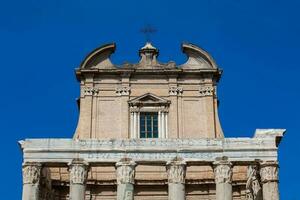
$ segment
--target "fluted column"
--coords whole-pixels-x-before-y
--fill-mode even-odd
[[[181,159],[177,159],[167,163],[168,187],[168,199],[171,200],[185,200],[185,185],[186,167],[186,163]]]
[[[85,194],[86,184],[88,172],[88,164],[85,162],[81,160],[74,160],[73,162],[69,164],[70,176],[70,200],[84,200],[85,198]]]
[[[278,162],[276,161],[266,161],[260,163],[260,174],[262,186],[263,194],[263,200],[279,200],[279,196],[278,183],[279,182],[278,177]]]
[[[24,164],[23,165],[22,171],[23,175],[23,187],[22,200],[38,200],[39,198],[39,194],[40,190],[39,185],[40,181],[41,169],[41,164],[39,163],[26,163]]]
[[[117,200],[133,200],[134,198],[134,187],[135,171],[136,163],[130,159],[123,159],[116,163],[116,166],[117,184]]]
[[[232,200],[232,165],[229,161],[225,160],[220,160],[213,163],[214,165],[214,171],[216,187],[216,200]]]

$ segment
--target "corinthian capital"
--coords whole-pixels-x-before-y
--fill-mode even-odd
[[[226,160],[219,160],[221,161],[216,161],[212,164],[214,164],[214,169],[215,181],[217,184],[220,183],[231,183],[232,181],[232,166],[231,162],[230,162]]]
[[[278,181],[278,162],[276,161],[265,161],[260,163],[260,171],[261,181],[262,183]]]
[[[129,183],[134,184],[135,175],[135,171],[136,163],[130,159],[122,159],[122,160],[116,163],[117,182],[119,184],[124,184]]]
[[[181,159],[175,159],[177,160],[172,160],[172,161],[167,163],[167,168],[168,182],[171,183],[180,183],[184,184],[185,183],[186,171],[186,163]]]
[[[71,161],[73,162],[69,164],[70,176],[70,183],[73,184],[82,184],[82,185],[86,183],[88,172],[88,164],[86,162],[80,161],[74,160],[76,161]]]
[[[23,174],[23,184],[35,184],[39,182],[41,173],[41,164],[39,163],[27,163],[23,164],[22,172]]]

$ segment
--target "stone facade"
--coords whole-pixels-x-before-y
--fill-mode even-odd
[[[281,129],[257,129],[253,138],[224,138],[218,115],[217,85],[222,72],[208,53],[202,49],[192,44],[182,44],[182,50],[187,56],[187,62],[178,66],[174,62],[162,63],[158,61],[159,51],[149,42],[139,50],[140,60],[137,64],[126,63],[121,66],[114,65],[109,58],[116,48],[115,44],[104,45],[90,53],[76,70],[76,76],[80,84],[79,110],[80,110],[78,125],[73,139],[27,139],[20,142],[24,157],[23,172],[23,200],[63,200],[67,199],[78,200],[94,199],[143,200],[151,199],[164,200],[192,200],[196,199],[225,200],[279,200],[277,148],[285,130]],[[153,135],[144,135],[144,131]]]

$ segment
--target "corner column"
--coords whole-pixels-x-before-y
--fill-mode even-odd
[[[278,162],[276,161],[265,161],[260,163],[260,173],[262,186],[263,196],[263,200],[279,200],[279,196],[278,183],[279,182],[278,177]]]
[[[86,185],[88,170],[88,164],[85,162],[81,160],[75,160],[71,163],[69,164],[70,176],[70,199],[73,200],[84,200],[85,198],[85,193]]]
[[[216,187],[216,200],[231,200],[233,199],[232,194],[232,165],[230,161],[224,160],[214,161],[214,171]]]
[[[39,186],[40,181],[41,169],[42,167],[40,163],[24,163],[23,166],[22,170],[23,178],[23,187],[22,200],[38,200],[39,198],[40,189]]]
[[[185,200],[185,187],[186,167],[186,163],[181,159],[177,159],[175,160],[171,160],[173,161],[167,163],[168,186],[168,199],[171,200]]]
[[[136,163],[130,159],[123,159],[116,163],[117,187],[117,200],[133,200],[134,198],[134,187],[135,171]]]

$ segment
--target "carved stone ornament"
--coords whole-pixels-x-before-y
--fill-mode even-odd
[[[262,190],[259,179],[259,175],[258,166],[256,165],[250,165],[249,167],[248,165],[247,175],[246,192],[246,199],[249,200],[257,200],[261,199],[261,192]]]
[[[73,184],[80,184],[82,185],[86,183],[88,172],[88,164],[83,162],[73,162],[69,165],[70,175],[70,183]]]
[[[232,169],[232,165],[229,161],[221,160],[222,161],[218,161],[214,162],[214,169],[215,181],[217,184],[224,183],[231,183],[232,181],[232,173],[233,175]]]
[[[116,90],[117,95],[122,96],[128,96],[130,94],[131,88],[129,87],[123,86],[121,87],[117,87]]]
[[[265,161],[260,164],[260,171],[261,181],[262,183],[271,182],[277,182],[278,180],[278,162],[276,161]]]
[[[86,96],[91,96],[98,95],[98,94],[100,90],[99,88],[91,87],[84,87],[82,88],[83,92],[83,95]]]
[[[215,90],[213,86],[200,86],[199,90],[200,96],[204,97],[205,96],[213,96],[215,92]]]
[[[181,95],[183,92],[183,88],[181,87],[171,86],[169,89],[169,95],[174,96]]]
[[[117,183],[120,184],[128,184],[126,183],[134,184],[135,174],[135,170],[136,164],[134,161],[126,159],[122,159],[121,161],[116,163]]]
[[[140,108],[137,106],[132,106],[131,105],[130,110],[131,113],[140,112]]]
[[[23,166],[22,172],[23,174],[23,184],[35,184],[39,182],[41,173],[41,164],[37,163],[25,163]]]
[[[177,161],[172,161],[168,163],[167,164],[167,168],[168,182],[171,183],[178,183],[183,184],[185,183],[186,171],[186,163],[184,161],[180,161],[181,160]]]

